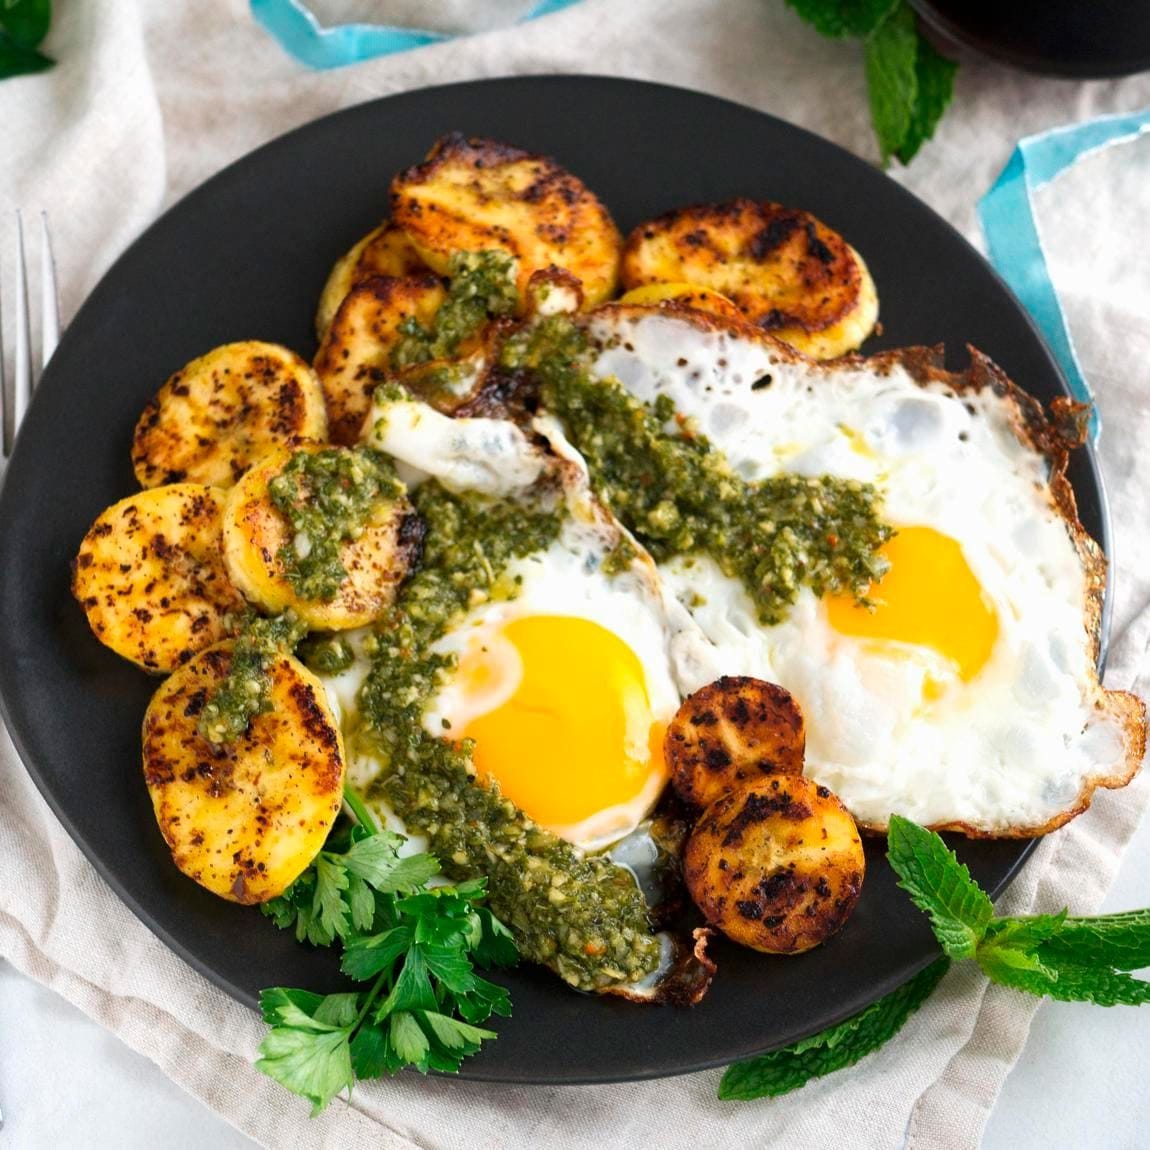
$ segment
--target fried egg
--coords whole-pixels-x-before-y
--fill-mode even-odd
[[[559,535],[549,547],[511,562],[499,580],[500,593],[474,603],[431,648],[450,659],[451,667],[423,716],[424,730],[438,738],[474,740],[473,760],[479,780],[498,783],[501,793],[538,824],[586,850],[599,850],[629,834],[648,816],[666,782],[662,739],[680,698],[673,666],[679,629],[698,630],[672,597],[666,597],[651,559],[640,549],[628,545],[625,562],[607,563],[630,538],[591,494],[586,471],[553,422],[542,420],[531,438],[512,423],[489,419],[450,419],[416,400],[380,397],[372,415],[371,444],[394,455],[410,483],[432,475],[450,489],[477,491],[497,499],[557,499],[565,511]],[[349,672],[328,686],[346,705],[353,707],[362,673]],[[362,788],[378,766],[352,758],[352,782]]]
[[[1123,786],[1138,768],[1144,745],[1144,708],[1134,697],[1100,688],[1095,665],[1104,562],[1078,523],[1062,473],[1066,448],[1035,406],[984,360],[963,378],[926,363],[926,353],[817,365],[768,340],[728,330],[718,320],[607,306],[591,322],[596,376],[614,377],[645,403],[662,394],[751,481],[786,472],[840,477],[873,484],[880,494],[880,514],[897,532],[885,547],[890,569],[870,591],[871,609],[846,596],[817,597],[805,587],[782,623],[764,627],[745,588],[705,556],[678,557],[660,566],[661,576],[715,646],[725,674],[750,674],[779,683],[797,698],[808,722],[807,774],[836,792],[857,819],[873,828],[884,828],[892,811],[932,826],[996,835],[1042,834],[1084,809],[1095,786]]]

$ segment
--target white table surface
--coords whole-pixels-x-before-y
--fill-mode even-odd
[[[0,959],[0,1101],[6,1122],[0,1136],[2,1150],[145,1150],[249,1150],[256,1145],[181,1090],[156,1068],[54,993],[22,976]],[[1075,1004],[1045,1003],[1038,1012],[1025,1052],[1008,1079],[990,1120],[984,1142],[985,1150],[1026,1150],[1030,1147],[1129,1150],[1150,1145],[1150,1090],[1146,1090],[1146,1068],[1150,1066],[1150,1009],[1104,1008]],[[1119,910],[1150,905],[1150,818],[1135,835],[1103,910]]]

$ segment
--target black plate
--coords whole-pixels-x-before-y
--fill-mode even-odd
[[[873,348],[946,341],[958,361],[966,340],[978,345],[1043,400],[1064,392],[1061,375],[1027,315],[981,258],[948,224],[882,174],[823,140],[747,108],[686,91],[614,79],[538,76],[422,90],[359,106],[292,132],[222,172],[167,213],[114,266],[75,318],[41,383],[19,439],[0,504],[0,688],[13,736],[28,769],[72,836],[137,916],[180,955],[238,1000],[253,1005],[260,987],[293,984],[323,991],[339,982],[332,954],[298,945],[255,912],[218,900],[176,872],[157,829],[140,773],[140,722],[154,682],[95,642],[68,590],[69,565],[85,529],[105,506],[135,490],[128,456],[131,432],[143,404],[173,370],[216,344],[249,337],[282,342],[310,355],[315,301],[332,262],[386,212],[388,179],[449,129],[486,134],[555,155],[602,196],[623,229],[675,205],[745,195],[807,207],[864,252],[881,294],[884,332]],[[801,959],[770,959],[726,944],[716,947],[720,972],[710,997],[696,1009],[648,1008],[576,995],[540,969],[509,973],[516,1017],[498,1023],[500,1038],[465,1066],[466,1078],[567,1083],[658,1076],[718,1065],[792,1041],[861,1009],[923,967],[937,953],[926,920],[897,889],[877,843],[871,845],[865,897],[841,936]],[[1001,891],[1028,852],[1022,843],[963,843],[960,852],[984,886]],[[1104,503],[1093,459],[1080,452],[1073,475],[1086,527],[1106,545]]]
[[[1150,69],[1150,5],[1144,0],[910,0],[928,26],[944,41],[953,41],[994,60],[1036,73],[1079,79],[1119,77]]]

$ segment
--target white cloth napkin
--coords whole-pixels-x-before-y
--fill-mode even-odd
[[[95,874],[35,792],[5,736],[0,736],[0,955],[71,1000],[243,1131],[269,1146],[464,1148],[518,1146],[595,1147],[732,1145],[974,1147],[1003,1080],[1024,1044],[1036,1002],[985,983],[970,966],[955,970],[897,1040],[858,1067],[775,1102],[718,1103],[714,1071],[674,1080],[588,1088],[512,1088],[405,1076],[365,1086],[312,1122],[306,1107],[250,1068],[262,1030],[257,1018],[191,971],[140,924]],[[305,72],[252,23],[243,0],[97,4],[60,1],[49,48],[61,64],[44,77],[0,83],[0,222],[16,207],[50,210],[57,246],[66,319],[115,257],[164,206],[255,145],[318,115],[378,95],[449,80],[518,72],[602,72],[666,81],[735,98],[810,128],[871,159],[874,154],[858,46],[820,40],[777,0],[592,0],[533,23],[329,73]],[[1132,209],[1148,157],[1135,172],[1105,157],[1043,194],[1042,228],[1059,253],[1054,266],[1085,367],[1098,392],[1105,428],[1102,451],[1117,537],[1118,575],[1109,682],[1139,690],[1150,631],[1150,457],[1150,334],[1145,323],[1150,287],[1137,279],[1147,228]],[[938,137],[899,179],[975,239],[974,207],[1020,136],[1073,119],[1150,104],[1150,78],[1071,85],[968,64]],[[999,905],[1004,912],[1097,907],[1150,792],[1146,779],[1120,793],[1101,795],[1090,812],[1044,843]],[[11,238],[1,225],[0,266],[11,268]]]

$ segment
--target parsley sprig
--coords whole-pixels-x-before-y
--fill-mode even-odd
[[[480,977],[474,967],[511,966],[519,957],[511,934],[484,905],[485,879],[430,888],[425,884],[440,871],[438,861],[425,853],[400,857],[401,836],[378,828],[366,807],[349,789],[344,796],[358,822],[334,832],[316,860],[285,894],[262,908],[282,928],[294,927],[297,938],[322,946],[343,943],[342,972],[363,988],[325,996],[277,986],[260,994],[261,1013],[271,1028],[260,1047],[259,1070],[313,1103],[313,1116],[355,1081],[394,1073],[403,1067],[452,1073],[494,1033],[479,1026],[493,1015],[511,1014],[507,990]]]
[[[940,836],[904,818],[892,814],[888,835],[888,858],[904,890],[928,916],[944,955],[900,988],[844,1022],[781,1050],[729,1066],[719,1086],[720,1099],[747,1100],[786,1094],[813,1079],[852,1065],[891,1039],[937,985],[953,960],[974,959],[991,981],[1038,996],[1103,1005],[1141,1005],[1150,1001],[1150,983],[1128,973],[1150,966],[1150,909],[1091,917],[1071,918],[1067,912],[1029,916],[996,916],[989,896],[981,889]]]
[[[918,30],[915,15],[907,0],[787,0],[787,4],[824,36],[832,38],[855,38],[863,40],[869,104],[884,167],[894,156],[906,165],[932,135],[952,97],[957,64],[939,54]]]

